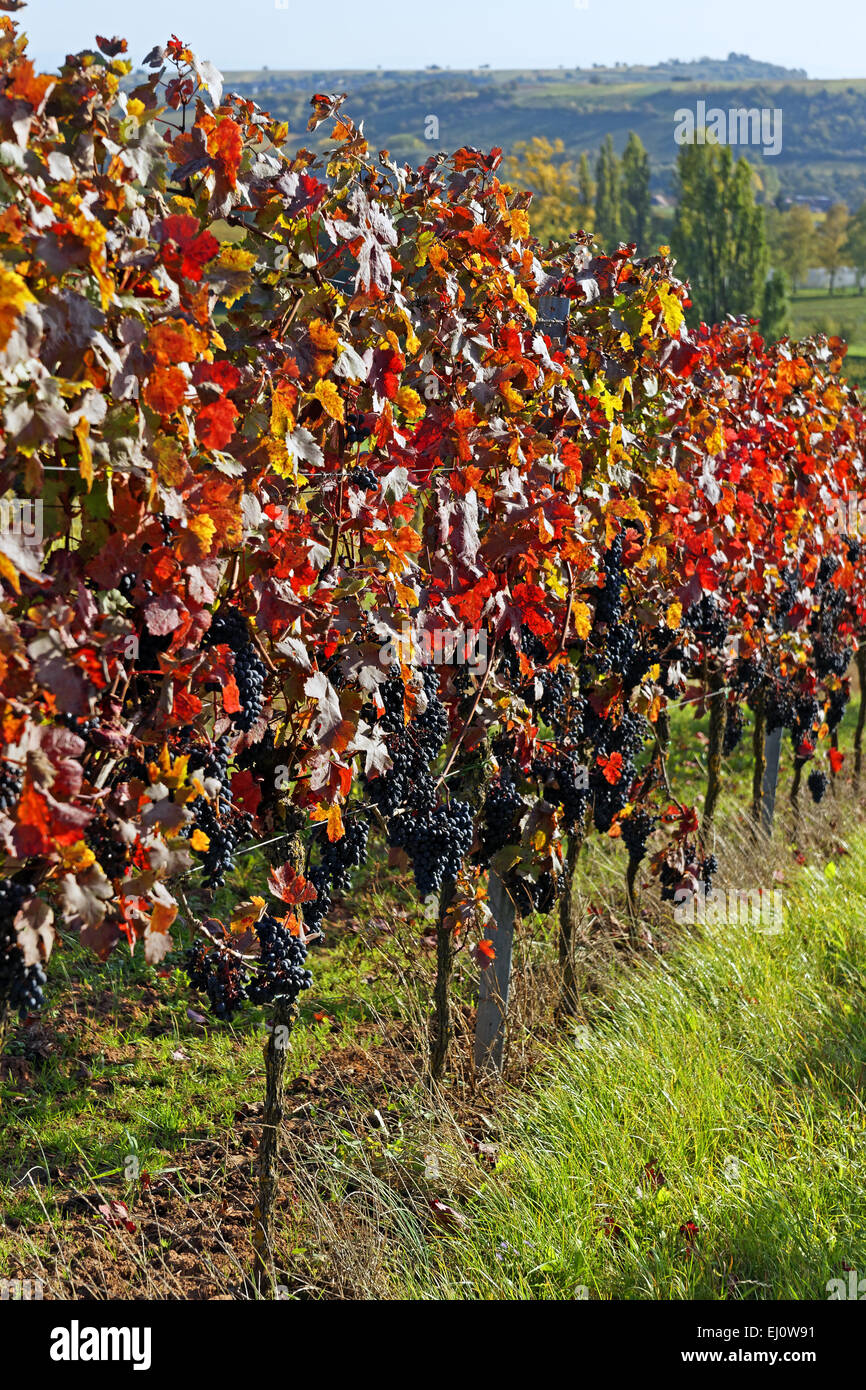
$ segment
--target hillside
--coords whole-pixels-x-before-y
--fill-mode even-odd
[[[856,207],[866,196],[866,79],[836,81],[810,80],[802,73],[732,55],[726,60],[639,67],[513,71],[428,69],[424,71],[288,71],[228,72],[227,86],[252,98],[289,122],[294,134],[305,139],[309,97],[316,91],[348,92],[351,114],[365,123],[365,132],[375,148],[387,147],[398,158],[418,162],[440,148],[503,146],[507,153],[519,141],[537,135],[562,138],[569,151],[595,150],[609,131],[621,152],[630,129],[637,130],[651,155],[654,190],[670,193],[677,148],[673,136],[676,110],[704,101],[707,106],[781,108],[784,117],[781,153],[765,160],[759,148],[747,147],[744,152],[764,171],[769,195],[837,197]],[[430,116],[438,119],[438,136],[424,137]]]

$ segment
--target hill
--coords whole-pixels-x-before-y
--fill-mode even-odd
[[[594,151],[609,131],[621,152],[630,129],[638,131],[651,156],[654,191],[670,193],[677,148],[674,138],[676,110],[704,101],[707,107],[781,108],[783,119],[782,151],[765,159],[759,146],[744,147],[744,152],[761,170],[768,196],[829,197],[857,206],[866,196],[866,80],[811,80],[802,72],[732,54],[727,59],[669,63],[650,67],[532,70],[328,71],[252,71],[226,73],[227,85],[289,121],[293,133],[309,145],[306,127],[309,97],[316,91],[348,92],[352,117],[364,121],[366,134],[375,148],[388,148],[395,157],[418,163],[440,148],[501,146],[508,153],[518,141],[537,135],[561,138],[571,152]]]

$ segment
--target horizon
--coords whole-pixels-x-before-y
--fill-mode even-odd
[[[445,71],[550,71],[615,67],[617,61],[631,67],[702,60],[723,61],[730,51],[748,52],[753,61],[806,70],[811,81],[860,80],[848,67],[850,53],[866,53],[866,9],[856,0],[825,0],[820,27],[814,24],[814,7],[805,0],[729,0],[723,11],[696,11],[689,0],[660,0],[649,17],[644,0],[621,0],[613,26],[607,9],[595,0],[535,0],[530,27],[521,0],[467,6],[463,0],[438,0],[435,26],[426,11],[408,15],[402,0],[369,0],[362,10],[354,0],[333,0],[327,10],[312,12],[297,0],[248,0],[241,17],[229,0],[152,0],[146,9],[119,16],[116,0],[31,0],[12,15],[30,39],[31,58],[40,68],[55,69],[68,53],[92,46],[97,33],[128,38],[130,60],[137,66],[154,44],[164,43],[172,32],[224,71],[379,71],[421,72],[437,67]]]

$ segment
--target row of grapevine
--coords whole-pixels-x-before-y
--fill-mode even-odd
[[[436,155],[417,171],[372,153],[336,94],[314,96],[310,130],[329,123],[326,154],[286,153],[290,133],[249,101],[223,93],[220,75],[174,38],[145,59],[146,80],[133,87],[123,40],[102,38],[52,76],[35,73],[16,23],[0,16],[0,462],[4,525],[0,530],[0,1020],[38,1008],[56,930],[75,934],[102,959],[122,945],[158,964],[172,948],[175,922],[196,927],[188,978],[222,1020],[249,1003],[272,1006],[259,1251],[266,1270],[286,1036],[334,895],[348,892],[373,838],[411,868],[419,898],[438,898],[438,966],[429,1074],[443,1076],[450,1037],[449,978],[456,943],[472,940],[480,965],[493,957],[484,885],[489,872],[500,918],[559,907],[564,1008],[574,1007],[572,875],[581,844],[591,832],[623,840],[629,905],[647,855],[664,898],[712,884],[712,830],[722,763],[741,735],[746,704],[755,712],[757,816],[764,735],[784,727],[816,800],[843,759],[835,736],[850,694],[847,672],[864,623],[864,568],[855,515],[864,475],[862,409],[843,379],[841,342],[765,343],[748,322],[687,331],[687,293],[665,251],[641,262],[628,247],[603,256],[582,233],[545,250],[531,239],[527,197],[497,179],[500,151]],[[702,818],[675,798],[666,767],[669,709],[687,690],[710,711],[709,785]],[[267,891],[220,921],[188,906],[229,883],[236,853],[259,844],[272,862]],[[488,1008],[479,1058],[500,1056],[502,1034]],[[489,1005],[508,985],[494,968],[481,987]]]

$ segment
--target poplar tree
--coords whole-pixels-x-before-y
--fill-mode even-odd
[[[677,163],[678,200],[671,243],[681,272],[689,283],[695,321],[720,322],[728,314],[745,314],[758,317],[763,310],[768,256],[763,210],[755,201],[753,171],[744,157],[735,162],[730,147],[709,143],[682,146]]]

